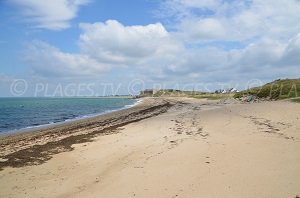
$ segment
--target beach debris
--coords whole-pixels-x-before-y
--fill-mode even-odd
[[[264,98],[259,98],[258,96],[250,94],[246,95],[245,95],[239,98],[236,99],[240,101],[243,103],[257,103],[265,101],[271,101],[271,98],[270,97]]]
[[[249,95],[248,97],[247,95],[247,102],[252,102],[254,100],[254,96],[253,95]]]
[[[140,169],[145,168],[142,166],[136,166],[133,168]]]

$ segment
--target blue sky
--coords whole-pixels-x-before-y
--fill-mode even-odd
[[[6,0],[0,2],[0,96],[65,96],[64,92],[70,87],[76,88],[77,95],[135,94],[139,89],[148,88],[172,88],[214,91],[214,89],[234,87],[241,89],[253,86],[279,78],[295,78],[300,76],[300,25],[298,21],[300,17],[300,2],[296,0],[267,0],[263,1],[257,0],[135,0],[128,1],[114,0],[55,0],[46,2],[37,0]],[[114,88],[107,92],[107,85]],[[93,88],[93,92],[87,89],[88,85]]]

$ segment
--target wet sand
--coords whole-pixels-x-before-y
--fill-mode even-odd
[[[38,162],[33,160],[29,163],[25,163],[21,166],[7,163],[0,172],[0,197],[229,197],[279,197],[295,197],[300,194],[300,104],[288,102],[266,102],[254,104],[225,104],[221,102],[180,98],[175,101],[167,99],[156,103],[158,108],[148,110],[147,116],[135,119],[113,127],[87,137],[88,141],[83,141],[85,136],[73,136],[78,138],[78,142],[68,143],[68,149],[48,154],[51,158]],[[99,121],[94,120],[86,126],[79,124],[75,128],[85,135],[89,134],[89,130],[93,131]],[[7,141],[7,146],[1,148],[1,153],[13,154],[12,147]],[[28,153],[32,147],[24,146]],[[60,146],[64,144],[64,140],[59,140]],[[20,140],[12,138],[16,144]],[[62,127],[61,132],[69,131]],[[32,165],[34,162],[40,165]]]

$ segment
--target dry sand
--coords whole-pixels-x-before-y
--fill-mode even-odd
[[[253,104],[221,104],[215,101],[209,101],[189,99],[181,99],[187,104],[177,103],[164,113],[119,127],[116,133],[94,136],[92,141],[72,145],[73,150],[56,154],[51,159],[40,165],[15,168],[6,166],[0,173],[0,197],[162,197],[166,197],[245,198],[273,197],[272,198],[296,197],[300,192],[300,104],[288,102],[268,102]]]

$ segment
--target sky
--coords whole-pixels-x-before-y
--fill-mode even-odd
[[[137,94],[141,89],[152,88],[167,88],[208,91],[233,87],[241,90],[281,78],[300,78],[300,0],[294,0],[127,0],[54,0],[50,1],[30,0],[1,0],[0,5],[0,96],[92,96],[118,94]]]

